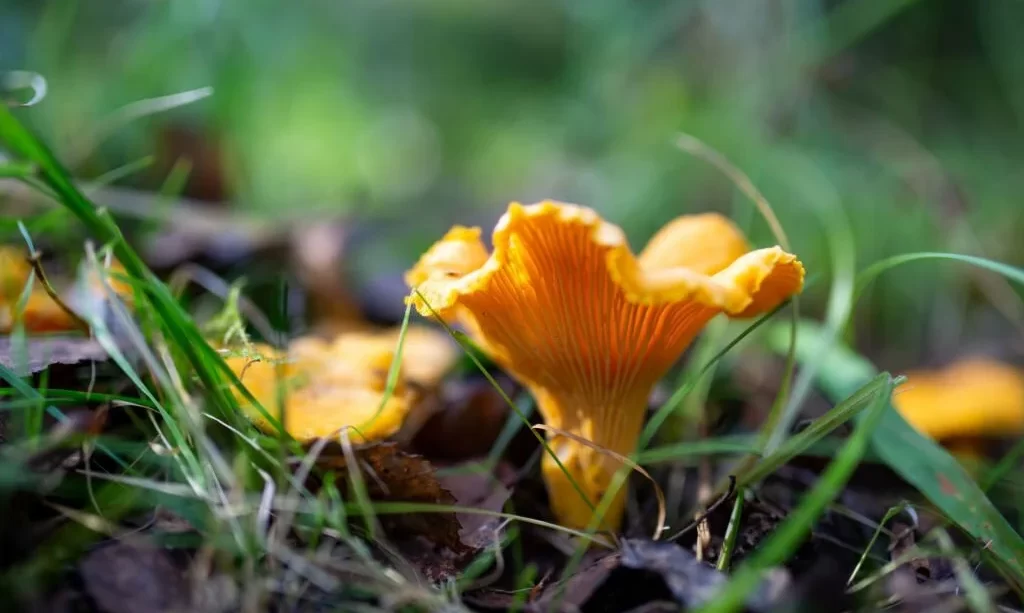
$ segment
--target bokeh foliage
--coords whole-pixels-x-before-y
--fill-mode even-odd
[[[1023,263],[1024,192],[1024,49],[1017,40],[1024,9],[1019,1],[895,0],[887,2],[805,0],[571,1],[352,0],[288,3],[253,0],[108,1],[8,0],[0,6],[0,69],[32,70],[46,77],[50,89],[45,101],[21,112],[83,180],[158,153],[169,126],[185,127],[220,143],[233,202],[251,214],[282,217],[300,214],[355,215],[387,224],[357,255],[363,270],[399,272],[452,222],[491,224],[508,201],[549,197],[589,204],[625,227],[636,245],[674,214],[711,208],[730,212],[760,244],[773,240],[767,227],[718,171],[673,146],[676,131],[692,133],[718,149],[749,174],[775,207],[798,253],[819,280],[808,292],[811,311],[820,310],[827,292],[833,236],[821,224],[824,207],[838,208],[853,232],[858,269],[885,256],[912,251],[955,250],[1015,264]],[[936,359],[1003,337],[1015,310],[992,310],[984,279],[955,267],[920,264],[894,271],[878,282],[857,308],[861,345],[891,368]],[[126,104],[208,86],[215,95],[190,105],[133,121],[97,138],[97,130]],[[132,173],[121,184],[158,188],[163,174]]]

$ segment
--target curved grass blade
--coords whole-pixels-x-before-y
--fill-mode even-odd
[[[858,297],[866,286],[881,274],[893,268],[911,262],[931,259],[950,260],[968,264],[997,273],[1011,280],[1024,285],[1024,270],[1004,263],[980,257],[946,252],[918,252],[914,253],[898,255],[876,262],[865,269],[858,275],[854,293],[854,301]]]
[[[839,337],[852,311],[856,268],[856,246],[849,219],[842,208],[841,199],[838,191],[815,165],[801,155],[791,154],[785,160],[786,176],[794,178],[803,193],[805,199],[818,214],[828,241],[832,270],[832,278],[825,317],[826,329],[834,339]],[[792,426],[811,388],[818,362],[814,361],[804,367],[794,382],[788,401],[782,411],[778,423],[769,436],[764,448],[765,453],[771,453],[777,449]]]
[[[762,316],[750,325],[724,346],[692,377],[676,389],[670,397],[655,413],[648,421],[641,434],[637,447],[639,449],[645,448],[655,436],[663,424],[680,405],[699,380],[709,372],[715,364],[725,356],[728,352],[745,338],[759,328],[790,303],[786,301]]]

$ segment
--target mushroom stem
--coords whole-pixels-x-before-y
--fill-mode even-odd
[[[546,390],[533,389],[539,411],[549,427],[548,440],[561,465],[549,454],[545,453],[542,460],[542,474],[547,487],[553,512],[563,525],[580,530],[590,527],[594,513],[623,463],[615,455],[628,456],[635,450],[646,411],[647,394],[634,393],[626,398],[595,400],[576,395],[554,394]],[[596,524],[599,530],[617,531],[622,521],[628,488],[623,484],[613,496],[600,523]],[[583,501],[573,481],[588,499]],[[572,435],[589,443],[574,440]]]

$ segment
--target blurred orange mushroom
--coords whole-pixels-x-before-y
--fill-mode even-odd
[[[257,356],[234,355],[226,358],[227,363],[264,409],[277,419],[281,419],[279,391],[284,400],[283,427],[295,439],[306,442],[322,437],[337,436],[343,427],[352,426],[348,438],[357,443],[378,440],[392,436],[405,425],[412,411],[424,401],[427,392],[438,384],[457,356],[447,335],[437,331],[410,327],[406,337],[396,385],[390,396],[386,391],[387,377],[397,348],[398,331],[343,333],[331,341],[310,337],[295,339],[284,353],[262,344],[252,346]],[[255,406],[242,402],[246,415],[262,430],[271,434],[277,431]],[[427,358],[432,362],[426,368],[416,363]]]
[[[10,333],[19,319],[27,333],[59,332],[80,329],[84,323],[49,295],[39,279],[35,279],[29,292],[24,305],[18,305],[33,270],[27,254],[24,250],[4,245],[0,250],[0,333]]]
[[[797,258],[778,247],[750,251],[741,231],[720,215],[681,216],[656,234],[638,258],[633,255],[621,229],[602,220],[596,212],[583,206],[547,201],[530,206],[513,203],[495,227],[491,254],[480,240],[480,229],[457,226],[431,248],[406,275],[407,284],[416,290],[411,298],[419,313],[461,323],[492,358],[530,390],[549,429],[548,438],[556,455],[590,500],[583,501],[554,459],[544,456],[543,472],[555,517],[565,525],[584,529],[621,463],[598,447],[626,456],[635,450],[651,390],[710,319],[721,313],[741,318],[768,311],[803,288],[804,268]],[[604,519],[607,526],[617,530],[624,510],[625,492],[618,491]],[[592,441],[594,448],[575,439]]]
[[[429,327],[417,325],[409,325],[406,330],[402,351],[402,360],[401,367],[403,375],[409,382],[424,388],[433,388],[451,368],[459,356],[458,345],[445,333]],[[338,334],[331,345],[331,351],[340,355],[346,355],[353,359],[363,356],[371,360],[382,352],[389,352],[397,349],[401,328],[395,328],[380,330],[354,330]]]
[[[962,457],[978,457],[984,450],[977,445],[980,440],[1018,436],[1024,433],[1024,372],[1010,365],[986,358],[968,358],[952,364],[944,369],[932,371],[914,371],[906,373],[907,380],[897,389],[892,403],[908,423],[923,434],[945,445]]]
[[[32,266],[28,258],[28,253],[24,250],[9,246],[0,246],[0,297],[6,300],[19,295],[22,291],[32,271]]]

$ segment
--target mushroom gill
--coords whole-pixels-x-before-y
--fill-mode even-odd
[[[293,340],[286,351],[278,351],[267,345],[257,344],[245,355],[231,355],[225,358],[228,365],[261,406],[277,420],[282,420],[281,401],[283,396],[283,427],[293,437],[301,442],[337,435],[343,427],[352,427],[350,438],[355,442],[367,442],[387,438],[398,432],[454,363],[458,354],[446,334],[427,328],[412,326],[407,329],[397,383],[390,394],[386,388],[388,375],[398,344],[399,330],[344,332],[329,341],[314,337],[304,337]],[[256,407],[243,401],[242,408],[255,425],[265,432],[272,433],[277,429]]]

